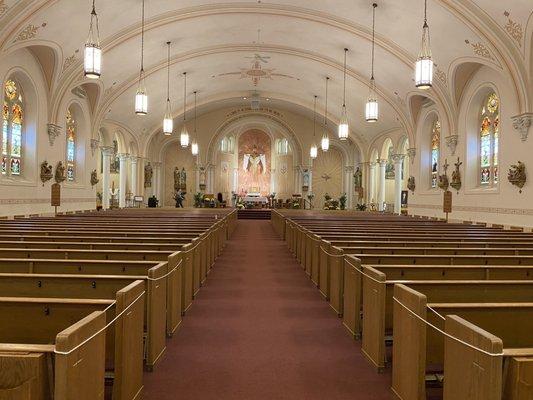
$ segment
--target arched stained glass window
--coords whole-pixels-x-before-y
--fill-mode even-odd
[[[498,168],[499,136],[499,99],[495,93],[492,93],[487,96],[481,110],[480,121],[480,184],[483,186],[489,186],[492,184],[497,184],[499,179]]]
[[[437,119],[434,123],[432,128],[431,137],[431,188],[437,188],[438,176],[439,164],[440,148],[441,126],[440,121]]]
[[[24,111],[23,104],[23,99],[20,88],[14,80],[7,80],[4,85],[4,96],[2,118],[2,174],[16,176],[21,175],[22,142],[23,128],[23,115]]]
[[[285,138],[281,139],[280,139],[276,142],[277,152],[278,155],[286,155],[289,153],[290,149],[290,147],[287,139]]]
[[[75,181],[76,163],[76,144],[77,124],[74,118],[70,109],[67,110],[66,121],[67,138],[66,145],[66,163],[67,181]]]

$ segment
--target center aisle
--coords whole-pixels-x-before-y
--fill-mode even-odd
[[[284,242],[276,236],[269,221],[240,220],[234,234],[217,262],[175,337],[167,342],[168,348],[164,358],[153,373],[145,373],[144,400],[165,400],[169,399],[206,400],[277,400],[281,399],[302,400],[326,399],[331,400],[393,400],[390,390],[390,374],[378,374],[366,361],[361,354],[358,343],[349,336],[336,316],[289,252]]]

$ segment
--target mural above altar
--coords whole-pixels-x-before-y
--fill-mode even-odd
[[[256,129],[252,129],[241,134],[238,141],[238,150],[240,167],[238,174],[238,185],[241,196],[248,196],[251,198],[264,197],[270,194],[271,172],[271,141],[269,136],[263,131]]]

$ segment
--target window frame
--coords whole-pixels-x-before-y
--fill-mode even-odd
[[[13,78],[9,78],[2,84],[3,94],[2,131],[2,165],[5,159],[5,172],[3,165],[0,174],[3,178],[22,179],[23,175],[24,142],[25,126],[24,122],[25,118],[24,95],[21,86],[17,80]],[[13,155],[13,126],[14,124],[13,109],[18,106],[20,110],[20,150],[18,155]],[[16,90],[13,97],[10,97],[7,92],[7,88],[10,81]],[[13,159],[18,160],[18,173],[13,173]],[[7,145],[4,153],[4,143]]]

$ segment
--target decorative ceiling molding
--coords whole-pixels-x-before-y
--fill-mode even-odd
[[[20,41],[24,41],[32,39],[36,37],[39,29],[46,26],[46,23],[44,23],[40,26],[36,26],[32,24],[27,25],[24,29],[19,32],[15,38],[14,37],[13,43],[16,43]]]
[[[505,17],[507,17],[507,21],[504,26],[504,28],[509,35],[516,41],[519,47],[523,46],[522,45],[523,32],[523,28],[521,24],[512,20],[510,17],[510,13],[507,11],[504,12]]]

